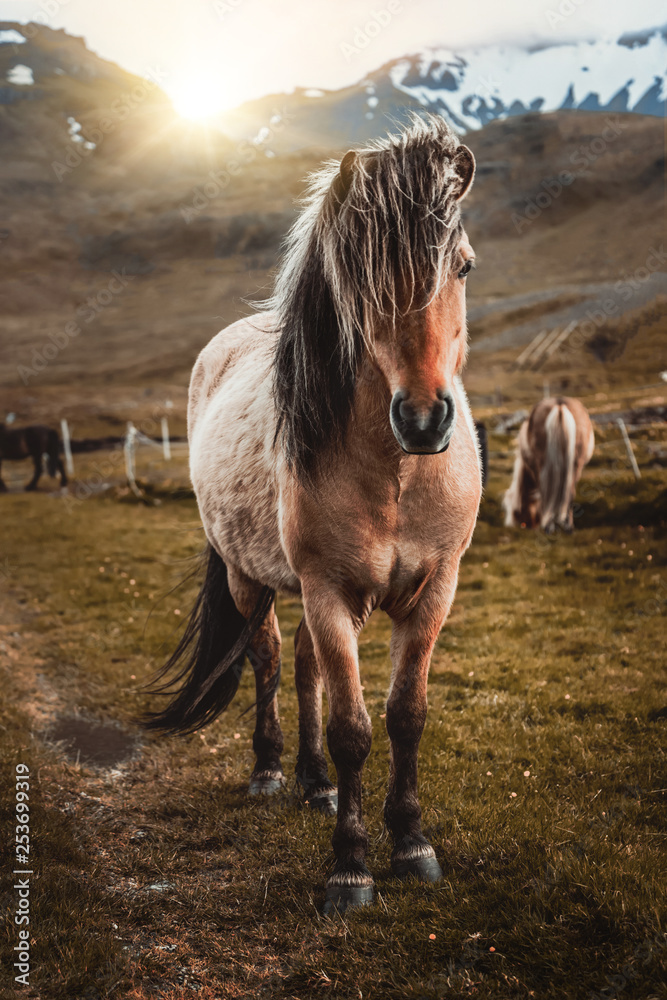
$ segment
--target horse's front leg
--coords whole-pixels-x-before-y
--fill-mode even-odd
[[[2,478],[1,473],[1,469],[2,463],[0,459],[0,493],[3,492],[7,492],[7,487]]]
[[[393,872],[402,878],[412,875],[426,881],[436,881],[443,876],[434,851],[422,832],[421,811],[418,796],[418,751],[427,716],[427,679],[433,647],[451,605],[455,591],[457,570],[438,583],[431,585],[407,614],[392,614],[394,625],[391,642],[392,676],[386,711],[386,725],[391,745],[389,786],[384,809],[385,821],[394,841],[391,863]]]
[[[373,879],[365,863],[368,846],[368,835],[363,821],[361,777],[364,764],[370,751],[372,731],[371,722],[364,704],[358,669],[357,635],[368,613],[361,615],[349,607],[341,595],[334,591],[309,588],[302,578],[305,615],[328,698],[329,713],[326,733],[329,752],[337,771],[338,794],[337,822],[332,839],[335,867],[327,882],[325,914],[337,909],[342,912],[348,907],[373,902]]]

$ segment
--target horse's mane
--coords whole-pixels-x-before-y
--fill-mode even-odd
[[[359,365],[364,352],[372,347],[372,332],[379,320],[395,330],[397,318],[425,303],[415,299],[415,292],[435,296],[448,272],[461,236],[459,205],[461,169],[456,167],[457,150],[465,149],[441,116],[414,116],[403,130],[346,155],[342,164],[332,160],[311,177],[304,208],[287,237],[273,296],[261,306],[276,312],[280,333],[274,361],[274,391],[279,437],[292,470],[307,478],[324,449],[341,444],[351,409]]]

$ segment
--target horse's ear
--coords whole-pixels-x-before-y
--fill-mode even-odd
[[[457,178],[456,182],[457,190],[456,197],[458,201],[465,196],[473,182],[475,171],[475,162],[474,157],[470,149],[464,145],[460,145],[457,150],[452,162]]]
[[[341,162],[338,173],[333,182],[333,191],[340,205],[343,204],[349,192],[352,182],[354,173],[354,169],[357,159],[357,154],[353,149],[346,153]]]

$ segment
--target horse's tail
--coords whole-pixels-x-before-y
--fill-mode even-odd
[[[558,402],[550,411],[545,422],[546,448],[544,463],[540,476],[540,526],[547,531],[552,529],[555,521],[565,525],[574,485],[574,467],[576,440],[576,425],[575,418],[564,402]]]
[[[249,619],[241,615],[233,600],[228,583],[227,566],[209,543],[205,554],[206,566],[204,582],[189,617],[185,631],[174,653],[155,678],[156,683],[174,668],[177,674],[163,685],[152,686],[151,691],[171,694],[171,700],[161,711],[146,714],[141,721],[145,728],[172,734],[188,734],[196,731],[219,716],[230,704],[238,688],[246,654],[253,638],[264,621],[275,598],[275,591],[268,587],[263,587],[256,605]],[[166,690],[180,682],[184,683],[175,691]]]
[[[49,477],[55,477],[61,468],[60,455],[60,439],[56,430],[50,429],[47,436],[47,452],[48,460],[47,464]]]

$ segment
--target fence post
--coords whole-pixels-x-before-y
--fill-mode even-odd
[[[129,485],[135,495],[139,497],[143,496],[142,492],[136,483],[135,470],[135,452],[137,429],[131,421],[127,425],[127,431],[124,446],[126,473]]]
[[[163,416],[161,420],[163,452],[165,460],[170,460],[171,456],[168,422],[167,417]]]
[[[623,419],[619,417],[616,421],[620,429],[634,475],[637,480],[641,480],[641,473],[638,466],[627,430]]]
[[[66,419],[62,418],[61,421],[61,427],[65,460],[66,470],[69,476],[73,476],[74,472],[73,460],[71,448],[71,441],[68,423]]]

